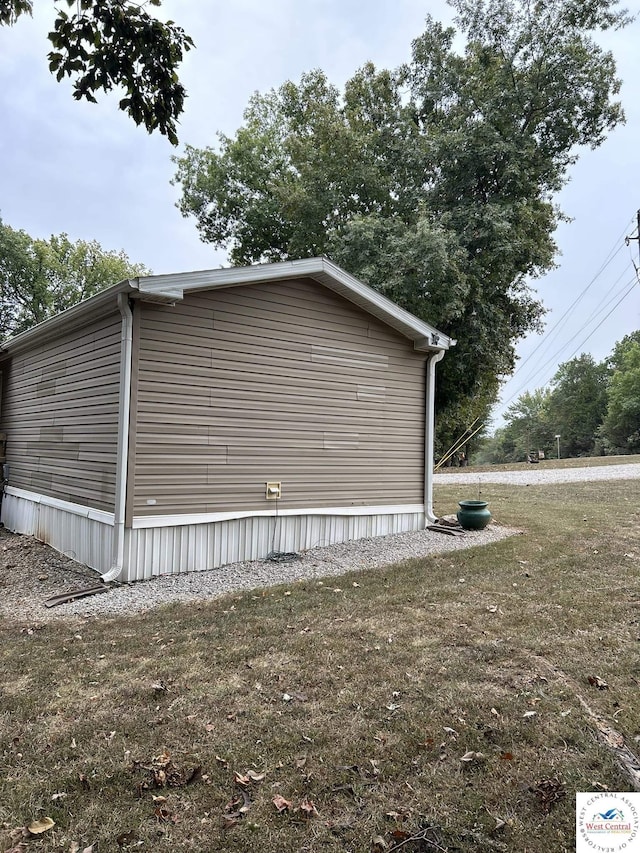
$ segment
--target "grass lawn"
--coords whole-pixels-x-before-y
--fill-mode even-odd
[[[640,749],[640,584],[640,480],[534,487],[482,486],[497,521],[525,529],[525,533],[489,546],[373,571],[230,596],[213,603],[169,606],[137,617],[29,625],[19,622],[0,626],[0,850],[109,853],[120,849],[154,851],[368,852],[503,851],[558,853],[574,850],[575,791],[632,790],[632,780],[617,762],[616,744]],[[437,512],[453,513],[466,487],[437,486]],[[20,837],[19,828],[46,815],[57,825],[36,837]]]

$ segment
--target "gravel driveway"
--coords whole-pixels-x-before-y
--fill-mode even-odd
[[[562,483],[640,478],[640,463],[605,465],[576,468],[544,469],[538,464],[532,465],[525,470],[515,471],[489,471],[475,472],[467,470],[456,472],[450,471],[433,475],[435,484],[476,484],[480,482],[489,482],[502,484],[523,485],[533,485],[549,483]]]

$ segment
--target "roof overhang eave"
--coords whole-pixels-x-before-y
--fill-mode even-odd
[[[182,294],[193,292],[295,278],[312,278],[395,329],[414,342],[415,349],[422,351],[446,350],[456,343],[443,333],[403,309],[326,258],[313,258],[241,267],[154,276],[135,280],[142,299],[150,298],[178,291]]]

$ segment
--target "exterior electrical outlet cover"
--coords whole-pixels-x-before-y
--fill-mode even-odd
[[[267,482],[266,485],[266,496],[265,494],[267,500],[275,500],[281,498],[281,482]]]

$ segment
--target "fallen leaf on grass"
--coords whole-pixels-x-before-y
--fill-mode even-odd
[[[384,851],[388,849],[389,845],[382,836],[377,835],[372,840],[372,845],[375,849]]]
[[[302,801],[298,809],[308,818],[319,816],[319,814],[313,802],[305,798]]]
[[[27,827],[29,832],[33,835],[39,835],[49,830],[55,826],[55,821],[49,817],[45,817],[32,821]]]
[[[591,676],[591,674],[588,678],[588,682],[591,686],[595,686],[598,690],[608,690],[609,688],[608,683],[602,679],[597,676]]]
[[[468,751],[460,758],[460,762],[470,763],[476,761],[480,761],[484,758],[484,754],[480,752]]]
[[[537,711],[529,711],[531,710],[524,712],[523,717],[524,718],[531,718],[537,715]]]
[[[272,801],[274,805],[278,812],[282,813],[282,812],[290,810],[292,805],[290,801],[286,800],[285,798],[280,795],[275,795]]]
[[[150,765],[143,765],[138,761],[133,761],[133,771],[140,769],[147,771],[151,777],[150,781],[144,781],[138,784],[139,791],[147,790],[151,787],[159,788],[170,787],[182,787],[193,783],[202,777],[202,766],[197,766],[188,770],[177,767],[172,761],[169,752],[164,752],[153,758]]]
[[[168,820],[171,818],[171,814],[170,810],[159,806],[154,809],[154,816],[159,820]]]
[[[243,789],[239,789],[239,796],[234,798],[225,808],[225,813],[223,817],[226,827],[229,828],[236,825],[243,816],[250,810],[251,804],[251,799],[248,793]]]
[[[263,781],[266,776],[266,772],[259,773],[252,770],[247,771],[247,775],[251,781],[255,783],[259,783]]]
[[[500,756],[500,759],[505,760],[513,760],[514,756],[511,752],[502,752]]]

